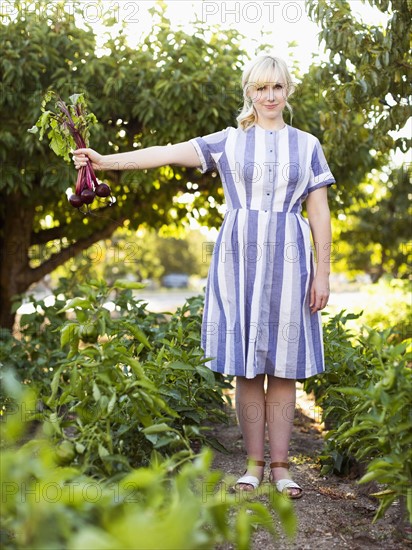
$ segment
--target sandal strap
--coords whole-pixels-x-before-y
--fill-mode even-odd
[[[235,487],[242,484],[246,485],[250,485],[254,488],[252,489],[257,489],[262,481],[257,478],[257,477],[249,475],[244,475],[236,481]]]
[[[261,460],[256,460],[249,458],[247,458],[247,465],[250,466],[265,466],[265,461]]]
[[[289,468],[289,463],[287,462],[274,462],[270,463],[270,468],[281,467],[285,468]]]
[[[302,489],[297,483],[292,480],[288,479],[282,479],[275,482],[276,487],[279,492],[283,493],[285,489],[297,489],[301,491],[302,493]]]

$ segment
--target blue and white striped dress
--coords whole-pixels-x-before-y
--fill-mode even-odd
[[[252,378],[261,373],[291,379],[304,379],[324,371],[324,358],[320,312],[312,314],[309,307],[310,287],[314,272],[309,223],[301,214],[301,204],[311,191],[336,182],[327,163],[319,141],[315,136],[287,125],[279,131],[269,131],[255,125],[246,130],[230,127],[222,131],[190,140],[199,155],[203,172],[217,170],[220,175],[226,200],[227,210],[212,254],[206,290],[202,329],[202,347],[207,358],[211,358],[207,365],[215,372]]]

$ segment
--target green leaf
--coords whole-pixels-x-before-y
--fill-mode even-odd
[[[93,397],[96,403],[98,402],[101,397],[101,393],[96,383],[94,381],[93,383]]]
[[[59,435],[61,435],[60,421],[58,415],[54,412],[49,415],[49,419],[47,423],[46,424],[48,428],[51,428],[51,431]]]
[[[155,434],[172,431],[172,429],[168,425],[164,423],[159,423],[161,424],[155,424],[151,426],[147,427],[142,430],[144,434]]]
[[[389,495],[393,495],[397,492],[391,489],[387,489],[378,492],[372,493],[368,496],[372,496],[378,498],[384,498],[388,496]]]
[[[250,544],[249,544],[251,533],[251,521],[246,509],[240,509],[236,517],[235,529],[236,537],[236,548],[239,550],[250,550]]]
[[[112,288],[127,289],[142,289],[146,287],[147,285],[143,283],[132,281],[125,279],[118,279],[113,283]]]
[[[61,330],[60,344],[62,349],[63,347],[69,343],[72,343],[73,339],[73,337],[77,337],[78,335],[78,325],[74,323],[69,323],[64,326]]]
[[[138,379],[146,379],[146,375],[139,361],[136,359],[126,355],[122,355],[121,358],[125,364],[129,365],[131,368],[133,372]]]
[[[117,398],[116,392],[115,391],[109,401],[107,408],[107,413],[110,415],[113,410],[116,404]]]
[[[56,129],[49,132],[48,136],[50,140],[50,146],[53,151],[57,156],[61,156],[67,160],[70,160],[68,154],[72,148],[72,144],[67,142]]]
[[[86,448],[82,443],[78,442],[75,443],[75,448],[77,453],[82,454],[85,452]]]
[[[111,454],[109,452],[107,449],[104,445],[100,444],[98,446],[98,453],[101,459],[103,459]]]
[[[376,481],[382,480],[382,476],[384,476],[388,473],[386,471],[378,469],[371,471],[369,471],[357,482],[361,484],[366,483],[367,483],[371,481],[378,480]]]
[[[146,468],[140,468],[135,470],[123,478],[120,482],[120,489],[126,490],[131,487],[143,489],[152,487],[159,482],[162,478],[161,474],[157,471]]]
[[[55,399],[56,396],[60,385],[60,378],[61,374],[65,367],[65,365],[61,365],[54,374],[50,385],[52,392],[50,396],[47,401],[48,405],[52,404]]]
[[[83,309],[89,309],[93,306],[92,305],[90,301],[84,298],[78,297],[76,297],[72,299],[62,308],[57,312],[60,313],[79,307]]]
[[[193,371],[193,367],[190,364],[184,363],[181,361],[172,361],[174,362],[167,363],[164,368],[169,368],[173,370],[192,371]]]
[[[123,322],[122,325],[123,326],[129,330],[133,336],[147,348],[152,350],[152,346],[148,340],[144,332],[137,326],[131,323],[127,322]]]
[[[210,368],[203,366],[199,365],[195,367],[195,369],[206,381],[209,385],[213,387],[215,383],[215,376],[213,372]]]
[[[81,93],[77,93],[73,94],[68,98],[71,104],[75,105],[79,102],[80,103],[84,103],[84,95]]]

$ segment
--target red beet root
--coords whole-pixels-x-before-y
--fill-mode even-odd
[[[74,194],[72,194],[69,199],[70,204],[74,207],[77,208],[79,208],[84,204],[81,196]]]
[[[93,201],[95,197],[95,192],[90,189],[85,189],[81,192],[80,197],[84,204],[91,204]]]
[[[102,183],[97,186],[95,191],[97,196],[100,197],[107,197],[111,194],[111,190],[109,186],[107,184],[103,183]]]

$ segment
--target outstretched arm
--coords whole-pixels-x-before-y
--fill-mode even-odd
[[[73,158],[76,168],[79,168],[87,163],[88,158],[91,162],[94,170],[127,170],[148,169],[155,168],[166,165],[177,165],[187,167],[200,167],[201,163],[194,147],[190,142],[182,142],[173,145],[161,146],[154,146],[134,151],[106,155],[102,155],[90,148],[84,148],[78,149],[73,152]]]
[[[316,273],[312,284],[310,298],[310,306],[313,313],[322,309],[326,306],[330,292],[329,285],[330,263],[330,259],[332,243],[330,213],[327,198],[327,187],[325,186],[310,192],[306,200],[308,218],[316,251]]]

